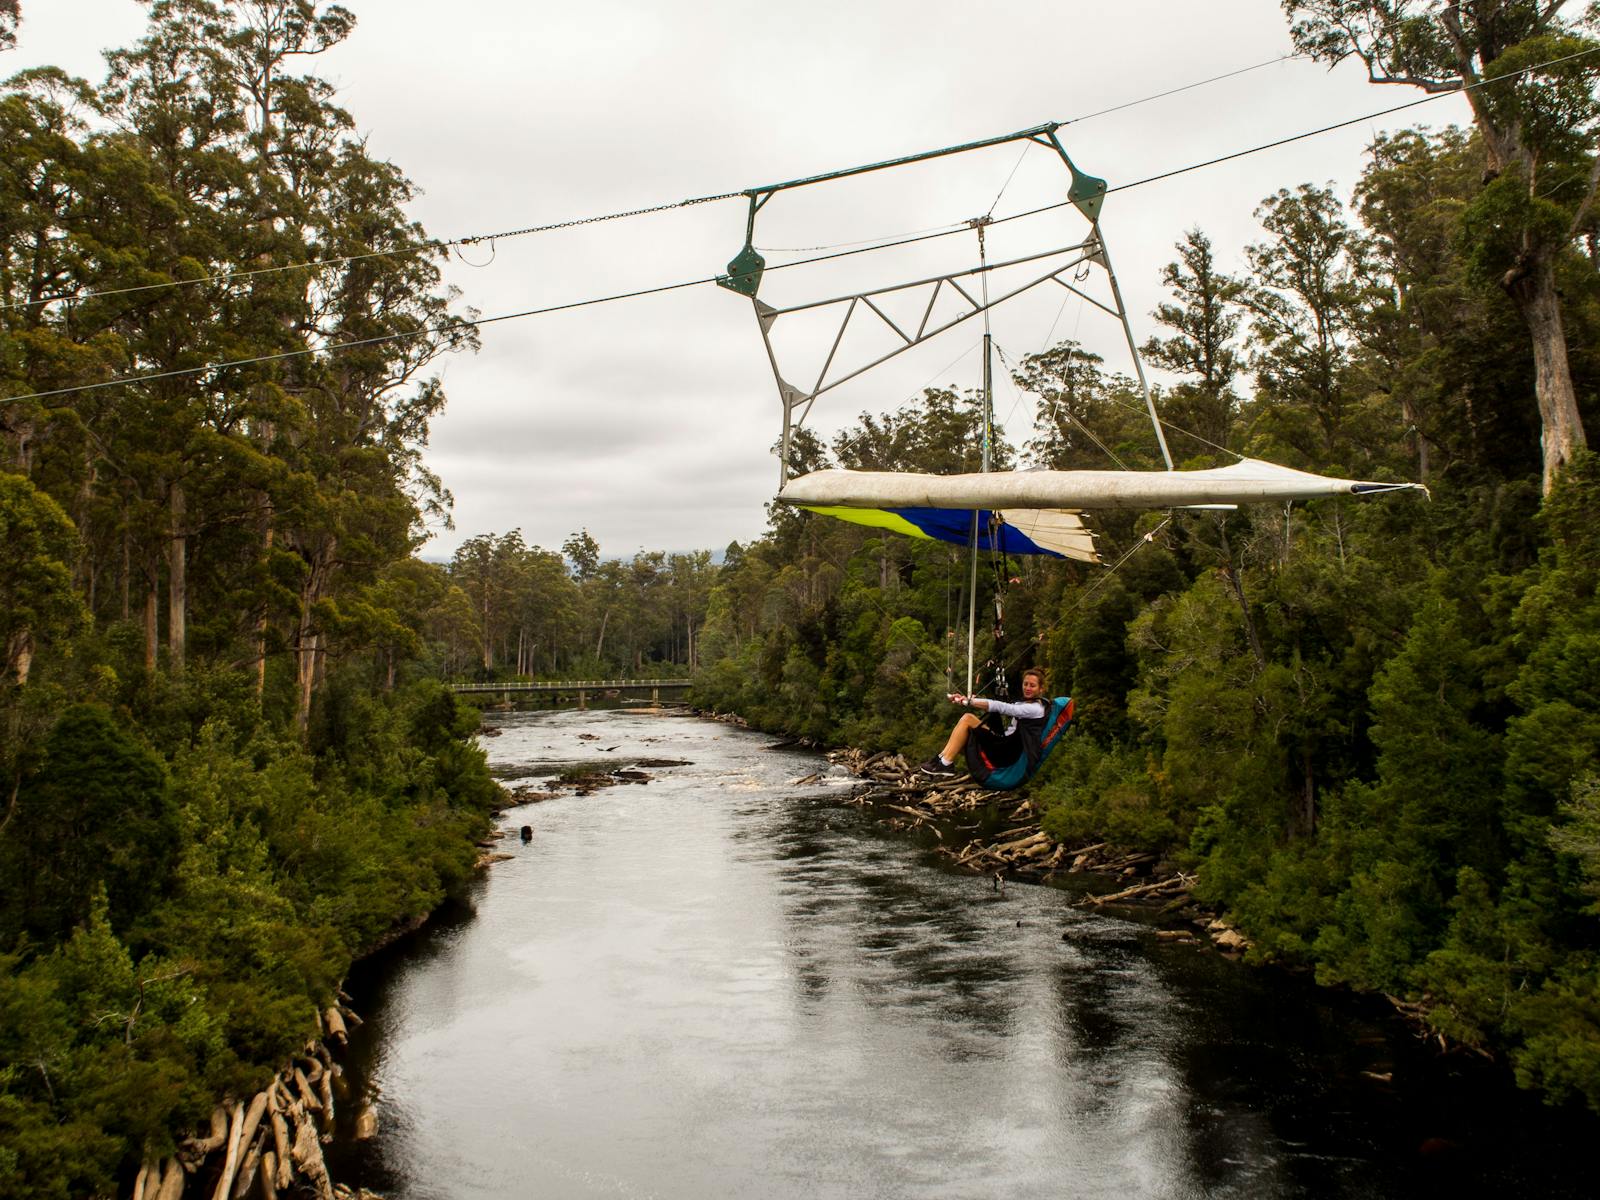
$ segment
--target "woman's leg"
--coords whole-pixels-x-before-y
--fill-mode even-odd
[[[974,713],[967,713],[958,720],[944,748],[940,754],[941,759],[947,763],[955,763],[963,751],[972,731],[982,725],[982,719]]]

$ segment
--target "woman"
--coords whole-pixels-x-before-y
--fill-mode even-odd
[[[948,697],[953,704],[964,705],[1012,718],[1002,734],[983,726],[983,718],[974,713],[967,713],[958,720],[941,752],[917,767],[922,774],[947,777],[956,775],[955,759],[965,751],[969,768],[981,780],[990,772],[1011,764],[1025,754],[1035,764],[1041,755],[1041,738],[1048,708],[1043,671],[1030,667],[1022,676],[1022,700],[1016,703],[952,694]]]

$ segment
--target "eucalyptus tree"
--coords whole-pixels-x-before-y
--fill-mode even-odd
[[[1142,348],[1147,360],[1183,377],[1181,384],[1166,396],[1164,406],[1176,427],[1198,436],[1201,454],[1226,446],[1239,401],[1232,386],[1244,362],[1235,342],[1240,324],[1242,284],[1217,268],[1210,241],[1199,228],[1188,231],[1176,247],[1179,258],[1163,267],[1161,278],[1174,300],[1160,304],[1152,314],[1158,324],[1171,331],[1167,336],[1152,336]]]
[[[1465,92],[1480,139],[1486,179],[1462,218],[1469,260],[1477,276],[1502,288],[1516,306],[1532,337],[1534,386],[1542,428],[1544,492],[1587,441],[1571,372],[1558,271],[1580,238],[1594,235],[1600,167],[1595,138],[1600,129],[1600,100],[1593,85],[1600,74],[1597,8],[1561,0],[1476,0],[1438,4],[1415,0],[1283,0],[1297,50],[1327,63],[1359,58],[1373,82],[1417,87],[1429,93]]]
[[[1377,137],[1355,192],[1355,204],[1369,232],[1381,293],[1363,315],[1360,332],[1367,386],[1399,407],[1401,436],[1415,477],[1424,482],[1455,462],[1466,462],[1511,479],[1538,470],[1538,412],[1522,400],[1533,366],[1526,330],[1505,294],[1477,286],[1470,277],[1461,235],[1461,220],[1480,185],[1481,150],[1472,131],[1449,127],[1436,132],[1409,130]]]
[[[1015,386],[1036,397],[1038,410],[1032,434],[1023,447],[1025,456],[1035,464],[1053,469],[1110,469],[1119,466],[1145,465],[1157,452],[1142,397],[1133,381],[1120,374],[1106,371],[1102,358],[1069,338],[1041,352],[1025,357],[1011,374]]]
[[[1303,462],[1337,462],[1352,397],[1344,374],[1351,360],[1360,313],[1372,296],[1367,238],[1344,219],[1343,207],[1330,189],[1302,183],[1297,189],[1281,189],[1258,207],[1255,214],[1269,237],[1245,248],[1253,279],[1241,295],[1250,312],[1251,363],[1258,385],[1256,433],[1288,444]]]

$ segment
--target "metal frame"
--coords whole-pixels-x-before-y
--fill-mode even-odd
[[[803,423],[818,396],[989,309],[1052,279],[1120,321],[1155,434],[1168,470],[1175,469],[1155,408],[1121,292],[1101,233],[1099,216],[1107,186],[1104,180],[1084,174],[1075,166],[1056,136],[1061,123],[1049,123],[1015,133],[794,180],[746,189],[749,200],[745,243],[717,284],[750,298],[783,406],[783,426],[779,452],[781,489],[788,479],[793,430]],[[756,215],[777,192],[1008,143],[1029,141],[1055,151],[1072,175],[1067,198],[1090,223],[1090,235],[1080,243],[1037,254],[901,284],[783,308],[772,308],[757,297],[766,262],[753,246]],[[783,315],[849,302],[815,385],[807,392],[789,383],[780,370],[770,334],[772,325]],[[871,362],[830,380],[827,375],[857,306],[864,305],[906,343]],[[956,281],[977,275],[986,281],[988,271],[1076,252],[1076,258],[993,300],[977,301]],[[871,298],[932,284],[932,289],[915,336],[906,334]],[[1059,277],[1086,262],[1098,263],[1106,271],[1115,307],[1105,305]],[[947,284],[972,308],[931,330],[926,327],[939,294]]]

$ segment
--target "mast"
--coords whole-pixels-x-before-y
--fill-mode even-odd
[[[982,272],[985,328],[983,340],[981,435],[981,471],[986,474],[991,468],[992,404],[992,336],[988,311],[988,280],[985,233],[990,218],[986,215],[971,222],[978,236]],[[974,509],[972,513],[969,543],[968,620],[966,689],[964,694],[970,697],[973,693],[975,678],[976,589],[977,585],[980,510]]]

